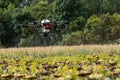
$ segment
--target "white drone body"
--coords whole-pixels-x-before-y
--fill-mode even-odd
[[[51,21],[47,19],[43,19],[41,22],[42,30],[42,32],[46,33],[50,32],[50,29],[46,29],[45,26],[46,22],[48,25],[50,22]]]

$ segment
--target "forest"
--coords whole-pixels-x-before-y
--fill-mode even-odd
[[[61,45],[65,45],[72,46],[70,45],[93,44],[120,44],[120,0],[0,0],[0,47],[25,47],[46,46]],[[41,30],[36,30],[35,26],[22,27],[18,24],[26,24],[32,22],[36,20],[40,22],[40,21],[44,19],[48,19],[52,21],[67,21],[70,23],[67,25],[61,25],[57,28],[53,28],[47,36],[44,36],[44,33],[41,32]]]

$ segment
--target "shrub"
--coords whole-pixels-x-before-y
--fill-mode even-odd
[[[70,34],[63,35],[63,39],[61,43],[63,45],[79,45],[84,43],[84,36],[82,32],[80,31],[76,31],[78,32],[73,32]]]
[[[108,14],[104,14],[100,16],[93,15],[95,16],[91,16],[88,20],[86,25],[85,26],[84,32],[86,36],[84,37],[86,37],[86,41],[88,41],[88,43],[95,43],[104,44],[113,42],[113,41],[118,39],[119,37],[120,39],[120,22],[119,24],[120,20],[120,15],[118,14],[114,14],[112,15]]]
[[[69,28],[71,32],[79,31],[83,30],[84,27],[86,22],[85,18],[81,16],[82,17],[79,17],[70,23]]]

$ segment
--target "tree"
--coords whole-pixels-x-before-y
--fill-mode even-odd
[[[91,16],[88,20],[87,24],[86,24],[84,32],[85,34],[85,36],[87,43],[95,43],[102,44],[115,42],[113,41],[116,40],[120,38],[120,26],[119,28],[120,24],[119,23],[120,19],[120,15],[118,14],[114,14],[112,15],[108,14],[104,14],[100,16]]]
[[[10,0],[0,0],[0,8],[7,8],[10,2]]]
[[[63,45],[69,45],[67,46],[73,45],[77,45],[84,44],[84,36],[83,32],[79,31],[75,31],[77,32],[74,32],[70,34],[63,35],[63,39],[61,43]]]
[[[82,31],[83,30],[86,23],[86,22],[85,18],[81,16],[82,17],[76,17],[78,18],[73,21],[72,20],[69,26],[69,28],[71,32],[78,31]]]
[[[64,20],[71,21],[75,19],[77,17],[82,15],[83,6],[80,0],[56,0],[56,10],[55,8],[56,13],[58,16],[60,20]]]
[[[40,1],[35,5],[31,8],[31,13],[34,17],[36,19],[40,19],[41,20],[47,18],[47,17],[49,13],[49,8],[48,10],[49,6],[48,1],[47,0],[43,0],[41,1]]]
[[[27,11],[25,6],[23,9],[19,8],[17,8],[12,16],[12,22],[14,27],[15,33],[18,35],[16,36],[26,37],[34,33],[35,28],[33,27],[35,26],[28,26],[24,27],[20,26],[23,24],[24,25],[29,25],[27,24],[35,20],[34,18],[28,10]]]
[[[6,9],[1,9],[0,13],[2,14],[1,17],[0,22],[1,24],[0,29],[1,31],[0,36],[1,40],[1,44],[7,46],[7,47],[13,45],[14,31],[12,25],[12,15],[14,11],[15,7],[15,5],[11,3],[10,3]],[[2,11],[2,12],[1,13],[1,11]]]

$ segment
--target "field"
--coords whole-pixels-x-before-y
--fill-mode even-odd
[[[120,80],[120,45],[82,45],[78,46],[59,46],[39,47],[34,47],[24,48],[14,48],[0,49],[0,80]]]

